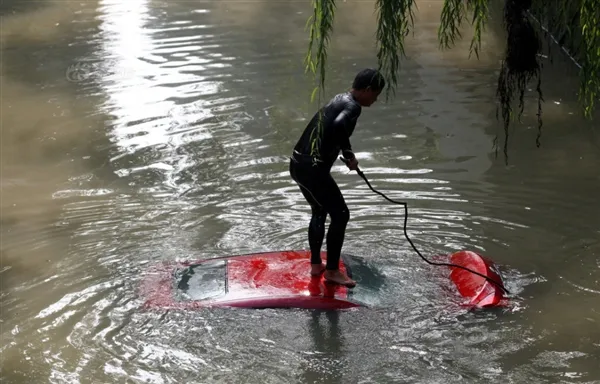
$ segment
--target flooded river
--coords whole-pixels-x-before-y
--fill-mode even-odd
[[[2,2],[1,164],[1,378],[6,383],[540,383],[600,383],[600,203],[598,199],[600,142],[594,123],[581,118],[576,93],[578,82],[573,64],[559,57],[544,66],[544,131],[541,148],[535,148],[535,103],[532,98],[522,123],[512,132],[508,166],[493,154],[492,141],[501,128],[495,117],[495,89],[503,40],[490,26],[480,59],[468,59],[469,37],[449,53],[438,50],[437,31],[441,1],[420,1],[415,35],[409,37],[397,97],[364,110],[352,140],[362,168],[374,187],[409,203],[409,234],[424,255],[445,254],[469,248],[491,257],[500,265],[514,298],[506,310],[469,312],[461,308],[444,270],[427,265],[414,253],[402,235],[403,211],[370,192],[361,179],[338,164],[333,171],[352,211],[344,251],[366,257],[384,271],[387,281],[381,307],[326,315],[300,310],[144,311],[138,287],[145,271],[157,262],[307,247],[306,228],[311,213],[287,172],[289,152],[317,107],[309,102],[312,86],[303,70],[310,2],[276,2],[109,0],[79,1]],[[338,20],[330,54],[328,96],[347,89],[358,69],[375,65],[373,1],[339,2]]]

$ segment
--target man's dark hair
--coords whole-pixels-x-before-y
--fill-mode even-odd
[[[353,83],[352,88],[358,90],[363,90],[369,87],[375,91],[381,91],[385,86],[385,80],[382,74],[378,71],[374,69],[368,68],[359,72],[356,76]]]

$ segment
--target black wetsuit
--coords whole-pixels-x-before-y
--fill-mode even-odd
[[[362,108],[349,92],[337,95],[312,118],[296,145],[290,163],[290,175],[298,184],[302,193],[312,208],[312,216],[308,230],[312,264],[321,263],[320,251],[325,234],[325,225],[327,213],[331,219],[327,237],[327,270],[334,270],[339,269],[339,260],[344,239],[346,226],[349,219],[349,211],[339,188],[330,174],[330,170],[341,151],[344,158],[353,160],[354,156],[349,139],[353,132]]]

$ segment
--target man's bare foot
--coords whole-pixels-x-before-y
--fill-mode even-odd
[[[311,264],[311,276],[319,276],[325,271],[325,267],[322,263],[320,264]]]
[[[351,279],[345,274],[338,270],[333,271],[329,270],[326,270],[324,276],[326,281],[327,281],[338,284],[343,285],[350,288],[354,287],[357,283]]]

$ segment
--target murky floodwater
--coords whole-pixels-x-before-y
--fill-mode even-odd
[[[432,269],[415,255],[401,235],[402,210],[371,193],[360,179],[339,166],[334,170],[352,213],[344,250],[367,257],[383,269],[389,282],[380,308],[325,315],[297,310],[142,311],[138,286],[144,270],[159,261],[306,247],[307,206],[287,173],[287,155],[316,107],[308,102],[312,88],[303,72],[308,2],[104,1],[80,2],[52,1],[2,4],[2,192],[1,297],[2,377],[6,383],[209,383],[311,383],[600,382],[600,204],[597,199],[600,140],[591,123],[579,118],[575,92],[578,83],[569,62],[558,61],[545,69],[545,126],[542,149],[535,148],[534,103],[523,123],[512,135],[510,167],[493,157],[492,140],[499,128],[495,118],[494,91],[502,40],[491,33],[485,37],[482,59],[467,60],[468,40],[449,52],[439,52],[436,38],[441,1],[420,1],[417,31],[409,41],[397,98],[364,110],[353,139],[363,170],[376,188],[410,204],[409,233],[425,254],[447,253],[464,248],[479,250],[501,264],[515,298],[508,310],[471,313],[461,310],[443,271]],[[372,2],[339,3],[338,25],[332,50],[329,95],[347,88],[358,68],[374,65]]]

